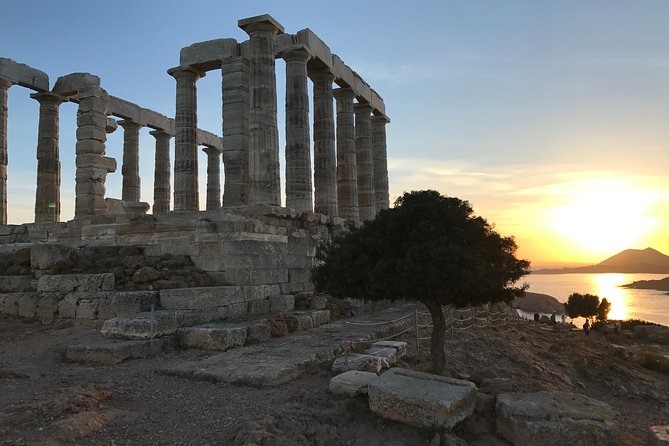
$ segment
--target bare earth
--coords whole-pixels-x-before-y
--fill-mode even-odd
[[[61,361],[63,350],[86,336],[95,336],[96,327],[61,322],[50,326],[0,317],[0,445],[49,445],[66,444],[89,445],[241,445],[255,443],[259,445],[429,445],[435,433],[425,429],[415,429],[381,419],[370,412],[364,398],[338,400],[327,393],[330,362],[315,367],[298,380],[273,388],[256,388],[191,380],[157,373],[169,361],[177,362],[211,356],[211,352],[193,350],[172,352],[156,358],[133,360],[114,366],[87,366]],[[649,425],[669,424],[669,375],[645,369],[622,354],[596,333],[586,339],[581,332],[564,333],[530,323],[521,325],[458,333],[448,339],[447,353],[453,375],[469,375],[475,381],[487,376],[512,377],[515,391],[561,390],[582,393],[610,404],[618,411],[623,444],[644,445]],[[418,355],[413,347],[402,366],[418,369],[427,369],[425,347]],[[473,441],[456,428],[456,433]]]

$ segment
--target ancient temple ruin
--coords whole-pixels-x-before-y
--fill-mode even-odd
[[[237,25],[249,35],[249,40],[221,39],[197,43],[181,49],[179,65],[166,71],[176,82],[176,107],[173,119],[110,94],[99,77],[83,72],[59,77],[52,86],[46,73],[0,57],[0,254],[3,258],[0,286],[0,312],[35,317],[69,317],[112,318],[144,311],[151,302],[160,310],[200,311],[191,321],[247,312],[266,312],[286,305],[294,294],[312,290],[309,276],[317,244],[349,225],[370,219],[389,205],[385,126],[389,121],[382,98],[309,28],[290,34],[270,15],[240,19]],[[7,226],[7,143],[7,91],[11,86],[31,89],[40,105],[38,132],[35,222]],[[66,101],[77,103],[75,217],[72,221],[60,222],[59,105]],[[198,129],[197,83],[207,72],[220,71],[222,78],[222,123],[221,136]],[[155,177],[152,204],[140,202],[139,133],[147,126],[155,140]],[[281,197],[275,60],[282,57],[286,66],[285,197]],[[201,146],[207,155],[206,210],[199,210],[198,150]],[[116,171],[119,160],[122,164],[122,200],[106,198],[106,174]],[[113,131],[123,131],[123,160],[106,157],[106,137]],[[133,256],[156,260],[150,266],[139,261],[124,265],[126,272],[103,270],[131,251]],[[198,283],[169,280],[183,273],[179,265],[201,274]],[[308,111],[313,100],[313,136]],[[313,98],[309,99],[308,78],[313,81]],[[173,170],[169,145],[174,137]]]

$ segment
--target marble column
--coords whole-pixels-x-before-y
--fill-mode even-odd
[[[139,173],[139,133],[142,127],[141,124],[128,120],[122,120],[117,122],[124,129],[123,144],[122,183],[122,200],[126,202],[140,202],[141,181]]]
[[[333,93],[336,100],[337,119],[336,124],[337,164],[336,172],[337,184],[337,195],[339,216],[348,220],[359,221],[357,178],[354,115],[354,102],[355,94],[350,87],[336,89]]]
[[[250,142],[249,155],[250,190],[250,202],[277,205],[281,204],[280,175],[277,118],[276,76],[275,71],[275,35],[283,32],[283,27],[268,15],[239,20],[239,26],[249,35],[250,57],[250,81],[249,92],[250,98],[249,131]]]
[[[386,130],[385,125],[391,121],[385,115],[376,115],[371,118],[372,149],[373,153],[374,177],[375,203],[375,210],[377,214],[382,210],[389,208],[389,191],[387,161]]]
[[[309,105],[307,73],[307,62],[311,57],[305,47],[296,47],[283,52],[280,56],[286,61],[286,96],[285,100],[286,118],[286,146],[285,150],[286,168],[286,206],[302,212],[311,212],[313,208],[310,136]]]
[[[199,210],[198,177],[198,161],[197,152],[198,148],[197,135],[197,96],[196,81],[205,74],[188,67],[179,67],[168,70],[168,74],[174,77],[176,82],[175,145],[174,178],[174,210]]]
[[[365,221],[373,219],[376,215],[375,208],[374,173],[373,157],[371,139],[371,134],[370,115],[373,108],[368,104],[356,104],[354,107],[355,119],[355,135],[357,178],[358,193],[359,215],[361,221]]]
[[[154,187],[153,214],[157,214],[169,212],[170,208],[170,195],[171,191],[170,182],[170,140],[172,136],[161,130],[157,130],[149,132],[156,139],[155,150]]]
[[[222,74],[222,136],[225,184],[223,194],[223,207],[244,205],[249,203],[249,189],[250,185],[249,174],[249,82],[250,68],[248,59],[239,56],[223,59],[221,68]]]
[[[206,205],[206,210],[221,209],[221,196],[220,175],[221,155],[221,151],[214,147],[204,147],[203,150],[207,155],[207,182]]]
[[[314,84],[314,179],[315,201],[314,211],[331,216],[338,216],[337,201],[336,170],[335,127],[332,83],[336,77],[331,72],[324,70],[316,72],[311,72],[310,76]]]
[[[7,224],[7,172],[8,154],[7,133],[8,111],[8,89],[11,87],[12,83],[6,80],[0,79],[0,224]]]
[[[37,153],[37,169],[35,211],[35,222],[59,222],[61,208],[60,195],[61,174],[59,156],[59,106],[66,99],[52,92],[31,93],[31,97],[39,102],[40,106]]]

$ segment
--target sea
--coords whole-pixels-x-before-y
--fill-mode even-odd
[[[571,293],[585,293],[594,294],[602,298],[606,298],[612,304],[608,319],[640,319],[669,326],[669,294],[665,291],[622,288],[621,285],[641,280],[655,280],[665,278],[667,274],[625,274],[608,273],[604,274],[530,274],[522,279],[530,285],[527,291],[538,293],[547,294],[554,297],[561,302],[566,302]]]

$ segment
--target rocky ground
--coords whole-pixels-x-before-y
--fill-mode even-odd
[[[328,395],[327,388],[331,374],[328,363],[314,367],[298,380],[273,388],[257,388],[191,380],[157,373],[169,361],[181,361],[211,355],[199,350],[175,351],[156,358],[133,360],[114,366],[85,366],[62,361],[62,351],[83,337],[94,334],[98,327],[62,322],[45,327],[38,323],[0,317],[0,445],[67,444],[90,445],[251,445],[431,445],[436,432],[407,427],[380,418],[371,413],[364,398],[338,399]],[[458,332],[448,340],[449,375],[471,378],[475,382],[486,377],[510,377],[515,391],[561,390],[580,393],[608,403],[618,411],[622,444],[645,445],[649,425],[669,423],[669,374],[645,368],[613,343],[630,346],[634,341],[625,337],[607,340],[595,333],[587,339],[581,332],[563,333],[540,324],[529,323],[499,328]],[[411,343],[411,349],[402,366],[422,370],[429,369],[425,347],[418,353]],[[475,440],[457,426],[454,432],[470,441]]]

